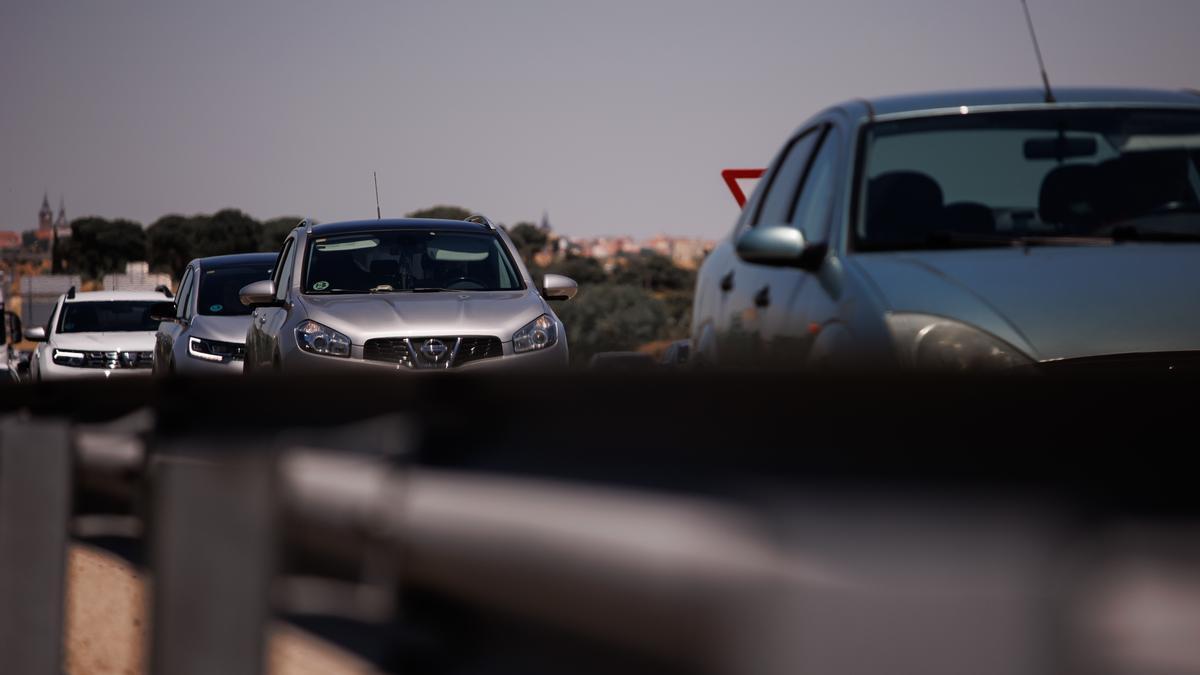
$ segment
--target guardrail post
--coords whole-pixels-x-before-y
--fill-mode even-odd
[[[151,562],[154,576],[152,672],[182,675],[220,673],[224,675],[257,675],[263,671],[265,626],[269,610],[269,590],[275,555],[273,470],[268,456],[247,446],[240,457],[203,447],[198,441],[188,441],[185,446],[174,445],[169,452],[156,458],[151,469],[154,506],[150,531]]]
[[[8,417],[0,421],[0,671],[33,675],[58,675],[61,671],[66,546],[72,495],[70,434],[67,422]]]

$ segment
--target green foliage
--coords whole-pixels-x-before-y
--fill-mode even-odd
[[[668,322],[667,312],[662,302],[637,287],[621,285],[602,284],[581,288],[574,300],[556,304],[555,311],[566,326],[572,362],[576,364],[586,364],[595,353],[606,351],[625,351],[660,338]]]
[[[564,275],[573,279],[582,286],[609,282],[609,277],[599,261],[594,258],[573,255],[569,255],[562,259],[555,261],[547,268],[546,272]]]
[[[411,218],[429,218],[455,220],[463,220],[472,215],[472,212],[461,207],[450,205],[437,205],[432,207],[418,210],[410,213],[405,216]]]
[[[101,279],[106,273],[122,272],[127,262],[145,259],[146,235],[139,223],[120,219],[112,221],[97,217],[84,217],[71,222],[72,235],[69,241],[60,242],[63,260],[70,269],[76,271],[87,279]]]
[[[261,224],[238,209],[223,209],[207,219],[207,222],[197,222],[192,234],[193,253],[195,257],[205,257],[255,251],[257,249]]]
[[[283,243],[287,236],[304,218],[295,216],[282,216],[264,221],[259,232],[257,248],[258,251],[279,251],[282,247]]]
[[[690,290],[694,287],[695,279],[694,273],[677,267],[670,258],[654,252],[644,252],[638,255],[625,258],[627,264],[617,269],[614,274],[614,282],[640,286],[651,291],[673,291]]]
[[[152,269],[170,273],[174,279],[178,279],[189,261],[193,258],[192,233],[197,226],[196,222],[204,216],[188,217],[176,214],[161,217],[146,229],[146,258]]]
[[[533,255],[544,248],[548,242],[548,234],[530,222],[521,222],[510,228],[506,228],[510,237],[528,267],[533,265],[532,259]]]

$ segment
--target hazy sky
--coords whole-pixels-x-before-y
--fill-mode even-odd
[[[166,212],[197,213],[234,205],[259,218],[295,213],[327,221],[375,215],[371,171],[378,170],[385,216],[443,202],[464,205],[504,222],[539,219],[545,209],[558,230],[571,234],[611,233],[724,235],[737,212],[719,177],[720,168],[764,165],[789,133],[813,111],[846,98],[933,89],[1037,85],[1038,77],[1018,0],[790,0],[786,1],[524,0],[337,1],[3,0],[0,4],[0,229],[32,229],[44,189],[55,206],[64,194],[69,216],[127,217],[148,224]],[[1200,85],[1200,0],[1029,0],[1054,84],[1179,87]]]

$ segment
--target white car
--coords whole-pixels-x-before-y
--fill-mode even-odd
[[[151,317],[151,306],[171,298],[165,291],[148,292],[126,291],[76,292],[73,288],[58,299],[46,326],[27,329],[24,334],[28,340],[40,342],[30,361],[30,377],[34,382],[92,377],[146,376],[152,373],[155,332],[160,323]]]

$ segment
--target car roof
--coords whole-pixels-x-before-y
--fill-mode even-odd
[[[256,252],[250,253],[232,254],[199,258],[194,261],[203,269],[211,269],[223,267],[261,263],[272,264],[278,256],[277,252]]]
[[[1200,106],[1200,90],[1170,90],[1125,88],[1106,88],[1054,87],[1053,92],[1057,103],[1046,104],[1044,90],[1039,88],[984,89],[929,92],[849,101],[837,107],[850,108],[861,108],[865,102],[877,116],[979,106],[1046,106],[1051,109],[1055,104],[1133,105]]]
[[[76,302],[117,301],[162,301],[168,298],[164,293],[153,291],[92,291],[88,292],[76,292],[73,298],[65,298],[65,302],[70,303]]]
[[[318,224],[312,227],[312,234],[321,236],[335,234],[372,231],[403,230],[421,230],[428,229],[447,230],[467,232],[488,232],[487,226],[478,223],[459,220],[416,218],[405,218],[403,219],[379,219],[348,221]]]

